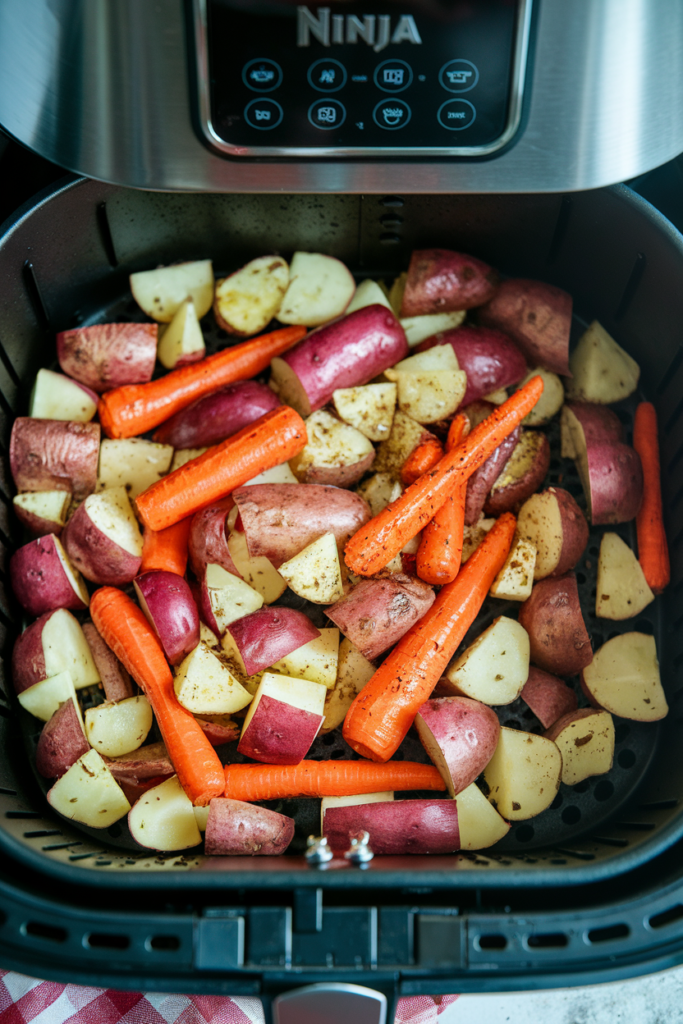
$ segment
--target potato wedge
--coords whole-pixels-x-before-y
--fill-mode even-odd
[[[500,705],[509,704],[519,696],[528,677],[529,669],[529,638],[525,629],[515,620],[500,616],[459,656],[447,670],[445,677],[449,682],[453,694],[472,698],[488,705]]]
[[[636,390],[640,374],[640,368],[636,361],[622,348],[596,320],[592,322],[579,341],[569,360],[569,365],[572,375],[565,384],[567,396],[570,400],[609,404],[627,397]]]
[[[330,604],[340,599],[343,595],[343,586],[339,554],[334,533],[327,533],[309,545],[302,551],[279,567],[279,573],[286,580],[289,587],[298,595],[317,604]]]
[[[661,683],[654,637],[638,632],[631,632],[618,635],[605,643],[596,651],[590,664],[583,669],[581,676],[582,687],[593,704],[621,717],[637,721],[651,722],[665,718],[669,709]]]
[[[321,734],[328,733],[343,723],[346,713],[357,695],[375,673],[375,666],[363,656],[348,638],[344,638],[339,645],[337,676],[333,687],[327,690],[324,709],[325,718],[321,730]]]
[[[560,785],[562,768],[562,758],[559,748],[552,740],[523,731],[502,727],[495,752],[484,771],[484,778],[489,788],[488,800],[504,818],[513,821],[526,820],[542,812],[553,802]]]
[[[373,384],[337,390],[333,394],[333,401],[338,414],[343,421],[353,427],[372,441],[382,441],[389,437],[393,421],[397,398],[397,387],[395,383]]]
[[[164,323],[170,323],[181,304],[190,297],[193,301],[197,318],[201,319],[210,309],[213,301],[214,278],[211,260],[202,260],[176,264],[172,266],[160,267],[130,275],[130,286],[134,298],[143,311],[154,320]]]
[[[256,334],[263,330],[278,313],[289,284],[289,268],[285,260],[278,256],[262,256],[251,261],[234,273],[216,282],[213,307],[217,325],[229,334],[244,337]]]
[[[341,421],[323,409],[319,409],[306,419],[308,442],[299,454],[288,463],[299,482],[348,487],[356,483],[371,467],[375,457],[375,451],[371,442],[363,433],[347,423]]]
[[[615,742],[615,732],[612,716],[606,711],[590,709],[582,709],[563,715],[544,735],[556,743],[562,755],[562,783],[573,786],[589,777],[606,773],[612,768]]]
[[[598,564],[596,598],[596,616],[618,621],[633,617],[638,614],[654,600],[654,595],[647,583],[642,569],[634,553],[617,534],[609,532],[602,535]]]

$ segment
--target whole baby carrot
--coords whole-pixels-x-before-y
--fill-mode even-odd
[[[511,513],[503,513],[481,544],[465,564],[454,581],[443,587],[430,609],[403,637],[355,699],[346,716],[343,731],[345,741],[363,757],[383,762],[392,757],[407,733],[421,704],[428,700],[435,686],[480,609],[496,576],[504,563],[511,546],[517,521]]]
[[[401,479],[403,484],[407,486],[412,484],[423,474],[433,468],[444,454],[444,448],[437,437],[429,437],[421,441],[405,461],[401,469]]]
[[[200,509],[223,497],[265,470],[284,463],[302,451],[307,442],[306,426],[298,413],[288,406],[280,406],[260,418],[220,444],[210,448],[201,456],[184,464],[172,473],[159,480],[135,499],[137,511],[145,527],[160,531],[192,515]]]
[[[187,565],[189,537],[192,517],[188,517],[171,526],[159,531],[152,530],[148,527],[144,528],[142,560],[140,572],[145,572],[153,570],[165,570],[184,577]]]
[[[199,398],[227,384],[251,378],[268,367],[272,359],[285,351],[306,335],[306,327],[290,326],[230,347],[199,361],[179,368],[149,383],[123,386],[110,391],[101,396],[98,406],[98,411],[103,430],[109,438],[127,438],[146,433]]]
[[[433,517],[449,496],[479,468],[535,405],[543,391],[543,379],[539,376],[534,376],[474,429],[463,442],[452,451],[446,453],[435,467],[412,484],[402,495],[369,521],[352,536],[345,548],[345,560],[349,569],[359,575],[369,576],[379,572]]]
[[[641,402],[636,409],[633,434],[633,446],[640,456],[643,472],[643,501],[636,519],[638,550],[638,558],[647,583],[655,594],[661,593],[670,581],[670,565],[667,541],[663,520],[657,418],[654,406],[650,403]]]
[[[408,762],[392,762],[388,764],[378,764],[361,760],[338,760],[322,761],[304,760],[296,765],[232,764],[225,766],[225,798],[247,801],[259,801],[301,796],[313,797],[344,796],[383,791],[430,790],[444,790],[445,785],[437,769],[430,765]]]
[[[432,585],[444,585],[453,581],[459,572],[462,554],[467,483],[459,484],[454,493],[444,503],[424,529],[422,535],[416,558],[416,572],[420,579]],[[460,413],[452,421],[447,440],[446,450],[451,451],[459,444],[469,431],[469,421],[465,413]]]
[[[173,679],[159,641],[140,608],[121,590],[111,587],[102,587],[93,594],[90,606],[91,617],[101,636],[148,697],[168,752],[182,787],[193,804],[205,807],[213,797],[222,795],[225,784],[223,766],[194,716],[179,704],[174,691]]]

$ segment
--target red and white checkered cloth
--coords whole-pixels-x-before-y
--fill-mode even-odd
[[[190,996],[162,993],[137,993],[43,981],[16,973],[0,970],[0,1024],[263,1024],[263,1014],[260,1000],[253,998],[234,998],[219,996]],[[403,999],[399,1002],[394,1024],[435,1024],[439,1014],[457,999],[457,994],[437,997],[422,996]]]

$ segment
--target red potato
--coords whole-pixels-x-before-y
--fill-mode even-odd
[[[223,715],[194,715],[197,721],[212,746],[217,747],[229,742],[233,742],[239,740],[240,728],[238,724],[230,719],[229,715],[225,714]]]
[[[374,577],[361,580],[351,591],[326,610],[327,616],[358,649],[366,659],[373,660],[397,642],[428,610],[435,601],[434,590],[416,577],[400,573],[383,572]]]
[[[500,726],[496,713],[489,707],[477,701],[465,697],[456,696],[431,699],[419,708],[415,721],[415,726],[421,741],[428,755],[440,772],[452,798],[472,783],[484,769],[494,754],[498,741]]]
[[[418,799],[391,801],[331,808],[327,809],[324,819],[324,833],[331,848],[340,853],[349,849],[351,839],[364,830],[369,833],[371,850],[376,854],[394,855],[413,854],[444,854],[457,852],[460,848],[457,808],[455,800],[440,799],[436,800]]]
[[[589,664],[593,657],[590,639],[586,629],[581,610],[576,579],[572,573],[560,577],[544,579],[534,585],[531,597],[519,607],[519,622],[529,635],[531,660],[547,672],[565,676],[575,675]]]
[[[64,547],[74,566],[90,581],[106,585],[119,585],[131,582],[140,571],[143,542],[125,487],[109,488],[88,497],[75,511],[63,533]]]
[[[518,444],[522,431],[521,426],[517,426],[501,443],[489,458],[472,475],[467,482],[465,512],[465,524],[470,526],[477,522],[482,511],[491,488],[499,477]]]
[[[29,416],[43,419],[53,419],[66,421],[87,422],[93,419],[97,411],[98,395],[84,385],[64,375],[45,369],[39,369],[29,403]]]
[[[198,579],[202,578],[208,564],[218,564],[228,572],[241,578],[228,549],[228,535],[227,518],[235,503],[232,496],[228,497],[196,513],[192,518],[188,546],[190,567]]]
[[[111,758],[107,757],[102,757],[112,775],[119,783],[128,782],[140,782],[169,777],[174,774],[174,768],[163,741],[142,746],[132,752]]]
[[[96,489],[100,436],[100,424],[37,419],[19,416],[14,422],[11,435],[9,456],[12,475],[18,491],[69,491],[77,500],[84,498]]]
[[[151,380],[156,360],[158,333],[157,324],[131,323],[101,324],[65,331],[57,334],[57,355],[61,368],[65,373],[99,393],[127,384],[145,383]]]
[[[606,773],[612,768],[615,742],[615,731],[612,717],[607,711],[591,709],[580,709],[563,715],[544,735],[555,742],[562,754],[562,783],[572,786],[590,777]]]
[[[49,779],[60,777],[82,756],[91,748],[85,736],[80,718],[72,699],[63,703],[43,727],[36,749],[36,770],[44,777]]]
[[[20,523],[34,536],[43,536],[49,534],[60,536],[66,523],[68,511],[71,501],[71,495],[65,491],[47,491],[45,492],[26,492],[22,494],[15,495],[13,499],[13,508],[16,516]]]
[[[183,577],[169,571],[155,570],[142,574],[133,581],[140,607],[157,634],[170,665],[178,665],[198,645],[200,637],[199,613],[189,586]]]
[[[362,308],[311,333],[282,356],[272,360],[271,386],[283,402],[291,406],[305,418],[331,400],[334,391],[365,384],[408,355],[408,347],[404,331],[399,322],[385,306],[378,304]]]
[[[48,611],[62,608],[80,611],[89,605],[89,595],[80,575],[72,566],[58,538],[52,534],[32,541],[18,549],[11,558],[9,564],[10,581],[14,595],[29,615],[37,617]]]
[[[240,577],[228,572],[218,565],[209,563],[202,577],[197,603],[201,620],[218,637],[222,636],[230,623],[260,608],[263,604],[263,597],[252,588]]]
[[[326,686],[303,679],[297,679],[265,672],[245,718],[238,748],[238,752],[258,761],[271,764],[296,765],[304,759],[323,723]]]
[[[215,798],[210,801],[205,837],[205,853],[209,855],[226,856],[271,856],[283,854],[294,837],[295,824],[293,819],[269,809],[240,801],[223,798]]]
[[[284,607],[265,607],[231,623],[228,627],[226,635],[232,639],[238,663],[247,676],[251,676],[271,666],[299,648],[320,636],[320,631],[303,612]]]
[[[340,550],[356,531],[370,519],[370,507],[359,495],[340,488],[321,485],[263,484],[237,488],[232,495],[238,508],[251,557],[266,556],[276,569],[325,533],[333,532]]]
[[[132,838],[142,847],[162,851],[177,851],[196,846],[201,842],[201,834],[198,828],[192,804],[176,776],[172,776],[142,794],[128,813],[128,826]]]
[[[437,345],[450,344],[455,352],[459,367],[467,376],[467,388],[461,404],[466,406],[497,390],[506,388],[520,381],[527,372],[526,362],[520,350],[508,336],[499,330],[469,324],[464,326],[438,333],[422,342],[415,351],[425,351]]]
[[[257,381],[247,380],[227,385],[198,400],[180,411],[162,424],[154,433],[153,440],[158,443],[168,444],[177,449],[195,448],[215,445],[230,437],[268,412],[278,407],[280,402],[271,389]]]
[[[578,704],[578,699],[575,692],[561,679],[534,666],[530,666],[528,679],[520,695],[530,709],[539,720],[545,729],[549,729],[561,717],[576,711]]]
[[[590,445],[624,441],[624,428],[617,414],[607,406],[590,403],[566,402],[561,411],[561,457],[576,459],[585,458],[586,448]]]
[[[101,636],[92,622],[83,624],[82,629],[91,652],[93,660],[102,682],[107,701],[114,702],[134,696],[133,684],[127,671]]]
[[[462,310],[480,306],[494,296],[499,285],[499,275],[490,266],[472,256],[448,250],[436,249],[415,250],[411,256],[401,307],[401,317],[409,317]]]
[[[635,518],[641,506],[643,495],[643,477],[641,461],[637,452],[628,445],[619,443],[589,445],[587,449],[587,483],[583,480],[591,521],[595,525],[601,525],[627,522]]]
[[[477,319],[479,324],[504,331],[519,347],[531,366],[539,366],[562,375],[571,376],[569,368],[569,342],[572,314],[572,297],[560,288],[539,281],[523,279],[508,279],[502,283],[493,298],[478,310]]]
[[[546,435],[539,431],[524,430],[498,478],[494,481],[484,504],[485,515],[496,517],[506,511],[514,511],[533,494],[545,479],[550,465],[551,457],[550,445]]]
[[[57,609],[41,616],[21,633],[15,642],[12,655],[12,677],[17,694],[46,679],[68,672],[74,687],[78,689],[100,682],[100,678],[85,637],[79,623],[72,613],[64,609]]]
[[[273,317],[277,315],[289,283],[289,268],[285,260],[278,256],[262,256],[251,261],[227,277],[216,281],[213,308],[217,325],[229,334],[245,337],[254,335],[265,329]]]
[[[299,482],[348,487],[358,482],[370,469],[375,458],[375,450],[371,442],[363,433],[333,416],[324,409],[315,411],[306,421],[307,444],[299,454],[289,461],[289,467]]]
[[[561,488],[551,487],[539,494],[532,495],[520,509],[517,522],[518,535],[534,545],[537,553],[534,574],[535,580],[561,576],[574,567],[582,555],[588,542],[589,528],[583,513],[569,492]]]

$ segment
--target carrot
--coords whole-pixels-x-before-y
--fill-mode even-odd
[[[289,406],[280,406],[264,415],[220,444],[210,448],[202,455],[186,463],[170,474],[160,479],[135,499],[136,508],[144,526],[157,531],[163,530],[226,495],[265,470],[284,463],[302,451],[307,442],[306,426],[300,416]]]
[[[450,495],[424,529],[417,554],[416,563],[416,572],[420,579],[432,585],[444,585],[453,581],[459,572],[462,554],[467,483],[459,484],[454,494]],[[452,421],[447,440],[446,450],[451,451],[459,444],[469,431],[469,420],[465,414],[461,413]]]
[[[496,409],[472,431],[466,439],[452,451],[446,453],[435,467],[406,489],[403,494],[367,523],[351,537],[345,548],[345,560],[349,569],[359,575],[369,576],[379,572],[433,517],[449,496],[481,466],[535,405],[543,391],[543,379],[535,375],[531,380]]]
[[[639,561],[648,584],[655,594],[661,593],[670,581],[670,565],[667,541],[663,520],[657,418],[655,408],[651,403],[641,402],[636,409],[633,436],[633,446],[640,456],[643,472],[643,500],[636,522]]]
[[[112,390],[101,396],[98,406],[99,417],[103,429],[109,438],[127,438],[146,433],[199,398],[227,384],[253,377],[268,367],[272,358],[281,354],[301,339],[306,333],[305,327],[289,326],[231,347],[197,362],[179,368],[149,383],[123,386]]]
[[[102,587],[93,594],[90,606],[91,617],[98,631],[149,699],[168,752],[182,787],[193,804],[205,807],[213,797],[222,795],[225,783],[222,764],[194,716],[179,704],[175,695],[173,679],[158,639],[140,608],[121,590],[111,587]]]
[[[443,587],[429,611],[406,633],[356,698],[347,713],[343,729],[344,739],[362,756],[385,762],[393,755],[407,733],[420,707],[430,696],[433,689],[479,611],[497,574],[504,563],[511,546],[516,526],[516,518],[510,513],[503,513],[453,582]]]
[[[340,760],[322,761],[304,760],[297,765],[231,764],[225,767],[225,798],[246,801],[259,801],[301,796],[315,797],[352,795],[391,790],[397,791],[416,790],[444,790],[445,785],[437,769],[430,765],[408,762],[392,762],[386,765],[360,760]]]
[[[155,531],[145,526],[143,537],[143,543],[142,562],[140,572],[145,572],[153,570],[163,570],[175,573],[181,576],[185,575],[188,557],[188,546],[191,523],[191,517],[187,517],[174,525],[160,531]]]
[[[420,442],[406,460],[401,469],[401,479],[404,485],[409,485],[413,483],[424,473],[433,468],[444,454],[443,446],[437,438],[431,436]]]

